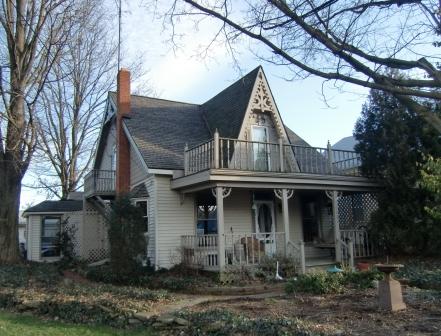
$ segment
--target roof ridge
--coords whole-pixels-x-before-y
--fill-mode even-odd
[[[198,104],[186,102],[174,100],[161,98],[155,97],[146,96],[137,94],[131,94],[131,96],[148,99],[150,99],[164,101],[177,103],[191,105],[196,106],[200,106],[200,104]],[[108,91],[111,93],[116,94],[116,91]]]
[[[256,78],[259,69],[263,69],[261,65],[258,66],[249,72],[245,75],[235,81],[214,96],[209,99],[202,104],[200,105],[202,106],[204,105],[215,98],[221,95],[226,91],[239,82],[242,81],[249,76],[255,71],[256,71]]]

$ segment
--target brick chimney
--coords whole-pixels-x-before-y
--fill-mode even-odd
[[[131,100],[130,91],[130,72],[126,69],[123,68],[119,70],[117,77],[117,108],[116,131],[117,153],[116,176],[116,195],[127,193],[130,191],[130,151],[129,142],[123,128],[123,117],[129,117],[131,105],[130,98]]]

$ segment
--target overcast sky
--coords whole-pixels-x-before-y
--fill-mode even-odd
[[[285,68],[265,63],[258,59],[245,46],[236,57],[242,69],[235,68],[231,57],[226,51],[223,45],[213,47],[207,57],[200,57],[201,46],[207,43],[215,30],[216,23],[210,22],[195,31],[193,24],[182,19],[181,23],[177,26],[179,35],[184,35],[179,41],[179,49],[175,50],[169,40],[171,32],[163,29],[163,22],[156,13],[163,11],[169,4],[168,0],[159,1],[163,7],[156,10],[140,6],[140,0],[126,0],[123,4],[123,36],[122,51],[125,56],[121,66],[127,66],[134,58],[141,59],[145,69],[150,70],[138,82],[148,81],[160,98],[195,103],[203,103],[257,66],[262,65],[281,115],[286,125],[313,146],[325,147],[328,140],[334,143],[344,137],[351,135],[367,93],[365,89],[345,84],[343,91],[331,88],[329,82],[325,91],[326,103],[322,94],[322,79],[313,77],[302,80],[288,81],[284,78],[290,75]],[[23,208],[30,204],[35,204],[45,199],[45,195],[24,187],[22,191],[21,206]],[[107,0],[109,4],[109,15],[116,14],[115,0]],[[258,52],[265,53],[264,48]]]

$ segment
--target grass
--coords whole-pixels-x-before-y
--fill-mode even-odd
[[[151,336],[155,335],[152,331],[143,327],[132,330],[118,330],[103,326],[90,326],[70,324],[52,321],[46,321],[33,317],[7,313],[3,311],[0,311],[0,335],[5,336],[81,336]]]

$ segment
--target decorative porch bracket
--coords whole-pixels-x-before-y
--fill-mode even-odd
[[[294,189],[288,189],[285,188],[281,189],[274,189],[274,193],[277,198],[281,200],[282,200],[283,216],[284,227],[285,233],[285,245],[287,249],[288,245],[288,244],[290,240],[289,217],[289,212],[288,201],[294,194]]]
[[[218,186],[211,189],[213,195],[216,199],[217,212],[218,240],[218,265],[221,272],[225,266],[225,239],[224,216],[224,212],[223,199],[227,197],[231,194],[232,188],[230,187],[224,187]]]
[[[339,219],[338,206],[338,199],[342,197],[342,192],[334,190],[325,190],[326,195],[332,202],[333,221],[334,231],[335,251],[336,261],[338,262],[342,262],[341,240],[340,235]]]

